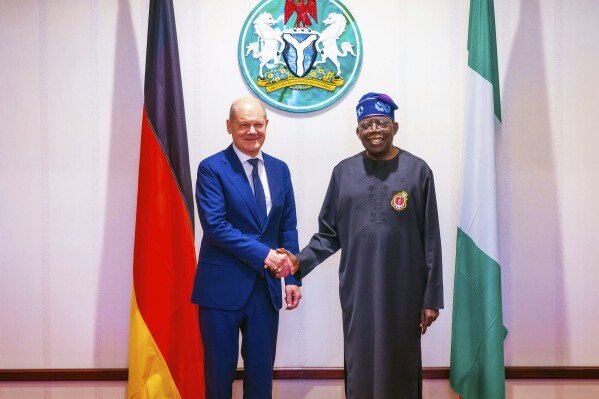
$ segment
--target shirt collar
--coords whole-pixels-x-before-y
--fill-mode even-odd
[[[248,155],[242,152],[233,144],[233,148],[241,163],[247,162],[250,159],[255,158],[259,159],[262,163],[264,163],[263,158],[262,151],[260,150],[256,157],[251,157]]]

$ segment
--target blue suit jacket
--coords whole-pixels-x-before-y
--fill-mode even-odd
[[[240,160],[231,145],[225,150],[205,159],[199,164],[196,186],[196,198],[203,234],[192,296],[192,302],[204,307],[226,310],[238,310],[245,304],[251,292],[256,278],[266,278],[273,306],[278,310],[282,307],[281,282],[264,269],[264,261],[270,249],[285,247],[293,253],[299,252],[295,204],[289,169],[285,163],[264,153],[263,158],[267,174],[272,206],[265,225],[260,225],[254,195]],[[301,284],[292,275],[285,279],[287,284]]]

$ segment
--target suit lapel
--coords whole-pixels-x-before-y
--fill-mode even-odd
[[[281,192],[282,188],[280,183],[282,180],[280,174],[280,168],[276,168],[273,162],[271,157],[263,152],[263,158],[268,180],[268,184],[270,193],[271,201],[271,209],[268,215],[266,224],[268,223],[276,208],[280,207],[283,203],[283,200],[281,198]]]
[[[261,229],[256,202],[254,195],[244,169],[231,144],[224,152],[225,157],[224,157],[223,162],[229,165],[229,168],[224,168],[225,172],[232,184],[240,194],[251,213],[255,222]]]

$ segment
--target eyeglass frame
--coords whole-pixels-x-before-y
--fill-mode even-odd
[[[370,131],[374,130],[372,126],[374,125],[378,128],[382,130],[384,130],[392,126],[394,122],[391,120],[376,119],[372,119],[372,120],[360,122],[357,127],[362,131],[366,133],[370,132]],[[367,124],[366,128],[362,127]]]

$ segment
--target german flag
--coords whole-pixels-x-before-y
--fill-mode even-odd
[[[199,328],[197,307],[189,302],[196,265],[194,242],[194,212],[185,116],[176,29],[172,0],[151,0],[149,14],[139,172],[134,253],[130,332],[128,398],[204,398],[203,352]]]

